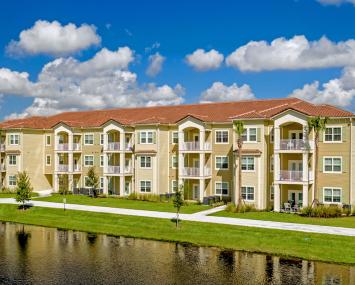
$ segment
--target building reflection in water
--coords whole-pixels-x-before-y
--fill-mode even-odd
[[[337,265],[301,260],[294,260],[260,254],[223,250],[215,248],[189,246],[180,244],[79,232],[66,230],[9,223],[0,223],[0,283],[54,283],[58,284],[77,283],[95,284],[100,283],[190,284],[344,284],[355,284],[355,270],[353,266]]]

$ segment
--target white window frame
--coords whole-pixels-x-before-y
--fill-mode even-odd
[[[154,135],[153,133],[155,132],[151,131],[144,131],[144,132],[140,132],[140,144],[153,144],[154,140]],[[152,135],[151,140],[152,138],[152,142],[148,142],[149,137],[149,133],[153,134]],[[142,142],[142,138],[143,140],[142,135],[144,133],[145,133],[145,136],[146,142]]]
[[[323,203],[326,204],[342,204],[342,189],[337,187],[323,187]],[[331,202],[326,202],[325,199],[325,189],[331,189],[332,191],[332,196],[331,194],[332,200]],[[333,194],[333,190],[340,190],[340,196],[339,194],[340,200],[340,202],[333,202],[334,195]]]
[[[178,164],[179,160],[178,162],[178,156],[174,155],[172,157],[172,169],[178,169]],[[174,163],[174,159],[177,159],[176,163],[177,165],[175,168]]]
[[[51,135],[46,135],[46,146],[51,146]],[[48,145],[48,136],[50,141]]]
[[[172,131],[172,143],[173,145],[177,145],[179,142],[179,132],[178,131],[174,131],[173,133]],[[177,143],[174,143],[174,134],[177,134],[177,141],[178,139]]]
[[[104,186],[104,177],[100,177],[100,188],[102,188],[103,190]]]
[[[335,157],[331,156],[333,157],[325,156],[327,157],[323,157],[323,173],[336,174],[341,174],[342,172],[342,157]],[[326,171],[325,169],[326,165],[325,163],[325,159],[332,159],[332,171]],[[340,171],[333,171],[334,166],[333,161],[333,159],[340,159]]]
[[[246,169],[247,168],[246,170],[244,170],[242,169],[242,172],[255,172],[256,166],[256,157],[252,156],[247,156],[246,155],[242,156],[242,159],[245,158],[247,159]],[[248,166],[249,165],[248,160],[249,158],[253,158],[254,162],[253,164],[254,166],[254,170],[248,170]],[[242,167],[242,165],[240,166]]]
[[[257,129],[259,128],[255,127],[246,127],[243,129],[247,131],[247,140],[243,140],[243,143],[257,143]],[[256,130],[255,135],[255,141],[250,141],[250,129],[254,129]]]
[[[219,181],[217,182],[215,182],[215,195],[224,196],[229,196],[229,182]],[[227,184],[227,194],[223,194],[223,184]],[[221,184],[221,189],[220,187],[221,192],[219,195],[217,192],[217,184]]]
[[[10,183],[8,183],[10,187],[14,187],[17,186],[16,177],[15,175],[10,175],[8,176],[9,182]],[[13,182],[12,178],[11,180],[10,177],[14,178],[14,182],[14,184],[10,184]]]
[[[105,134],[104,133],[100,133],[100,145],[104,145],[104,136]]]
[[[340,128],[340,141],[333,141],[335,140],[330,141],[326,141],[325,139],[326,135],[326,131],[323,131],[323,143],[342,143],[342,126],[330,126],[328,127],[327,125],[327,129],[330,128],[334,129],[335,128]],[[332,129],[332,139],[334,139],[334,132]]]
[[[274,170],[274,158],[272,155],[270,158],[270,172],[273,172]],[[255,159],[254,161],[254,170],[255,168]]]
[[[94,161],[94,155],[84,155],[84,165],[85,167],[89,167],[94,166],[95,162]],[[93,158],[92,161],[93,164],[91,165],[87,164],[86,161],[87,163],[86,157],[92,157]]]
[[[152,181],[150,180],[140,180],[139,183],[139,192],[142,193],[152,193]],[[147,185],[146,187],[146,182],[150,182],[150,192],[144,191],[141,191],[141,182],[145,182],[145,189],[146,191]]]
[[[270,186],[270,201],[274,201],[274,194],[275,196],[274,192],[275,194],[274,190],[274,186]],[[254,194],[255,196],[255,193]]]
[[[17,156],[15,155],[9,155],[9,166],[17,166]],[[14,160],[15,163],[14,164],[12,163]],[[10,159],[13,157],[15,159]]]
[[[243,199],[248,202],[255,202],[255,191],[255,186],[250,186],[242,185],[242,189],[243,188],[245,187],[246,189],[246,199]],[[248,197],[247,188],[249,188],[247,187],[252,188],[254,189],[253,193],[254,197],[254,199],[252,200],[247,199]],[[242,194],[243,196],[243,193]]]
[[[270,143],[274,143],[274,139],[275,133],[274,128],[271,128],[270,133]]]
[[[229,156],[215,156],[215,170],[229,170]],[[227,164],[228,164],[227,168],[221,168],[223,167],[219,168],[217,166],[217,158],[227,158]],[[221,161],[221,167],[223,164],[222,159]]]
[[[90,177],[87,176],[84,176],[84,188],[93,188],[91,186],[87,186],[86,183],[86,179]]]
[[[175,188],[176,187],[176,188],[178,191],[179,185],[178,184],[178,180],[172,180],[172,193],[175,193],[176,191],[174,191],[174,186]],[[175,186],[174,185],[175,182],[176,184],[176,186]]]
[[[18,134],[11,134],[10,136],[9,134],[9,139],[10,145],[19,145],[19,141],[20,135]],[[17,139],[16,138],[17,136]],[[17,141],[17,144],[16,142]]]
[[[141,156],[140,157],[139,165],[141,169],[151,169],[152,167],[152,156]],[[146,158],[149,157],[150,159],[150,167],[145,166],[147,165],[147,163]],[[145,158],[144,167],[142,167],[142,159],[143,157]]]
[[[104,167],[104,155],[100,155],[100,167]]]
[[[229,144],[229,130],[215,130],[215,144]],[[227,132],[227,142],[223,142],[223,132]],[[217,133],[220,132],[221,132],[221,140],[222,140],[221,142],[217,142]]]
[[[51,166],[51,160],[52,162],[51,158],[51,155],[50,154],[48,155],[47,153],[46,158],[46,166]],[[50,158],[50,162],[48,165],[48,156]]]
[[[94,143],[95,137],[93,133],[91,134],[84,134],[84,145],[94,145]],[[92,143],[86,143],[86,136],[92,136]]]

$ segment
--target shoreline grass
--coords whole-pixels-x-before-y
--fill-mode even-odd
[[[164,203],[143,201],[123,199],[111,198],[96,198],[94,199],[88,196],[78,195],[67,195],[53,194],[49,197],[37,198],[36,201],[42,201],[59,203],[63,203],[63,199],[65,198],[67,204],[77,204],[82,205],[97,206],[128,209],[145,210],[152,211],[171,212],[175,213],[176,209],[173,205],[173,203]],[[199,205],[189,205],[182,207],[180,212],[183,214],[190,214],[210,209],[210,207]]]
[[[341,264],[355,264],[355,237],[350,237],[267,229],[215,224],[184,221],[180,222],[181,229],[175,230],[175,222],[167,219],[161,219],[79,211],[34,207],[30,208],[26,211],[18,210],[18,205],[0,204],[0,220],[4,221],[88,232],[147,239],[184,243],[199,246],[209,246],[242,251],[275,255],[290,258],[295,258]]]

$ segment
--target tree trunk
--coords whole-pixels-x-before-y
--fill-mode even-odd
[[[319,131],[316,131],[315,136],[315,145],[316,149],[315,158],[315,164],[314,183],[314,199],[312,205],[312,207],[317,207],[318,203],[318,195],[319,197],[318,188],[318,182],[319,164]]]
[[[242,164],[242,145],[239,141],[238,143],[239,151],[239,194],[238,205],[239,209],[241,208],[242,204],[242,168],[241,170]],[[240,139],[239,137],[238,140]]]
[[[25,209],[25,201],[23,201],[23,212]]]
[[[178,224],[179,216],[179,212],[177,212],[177,217],[176,226],[178,229]]]

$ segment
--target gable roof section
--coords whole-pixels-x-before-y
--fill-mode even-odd
[[[187,117],[192,117],[204,122],[217,123],[229,122],[234,118],[239,119],[270,118],[288,109],[292,109],[308,116],[355,117],[353,113],[326,104],[320,105],[315,105],[296,98],[284,98],[280,99],[255,100],[245,101],[238,101],[214,103],[207,103],[184,105],[161,106],[132,108],[112,109],[71,112],[62,113],[46,117],[41,117],[35,116],[23,119],[19,119],[7,121],[0,123],[0,128],[6,129],[13,128],[21,128],[50,129],[62,122],[70,127],[86,128],[95,127],[100,127],[111,120],[124,125],[151,124],[175,124]]]

